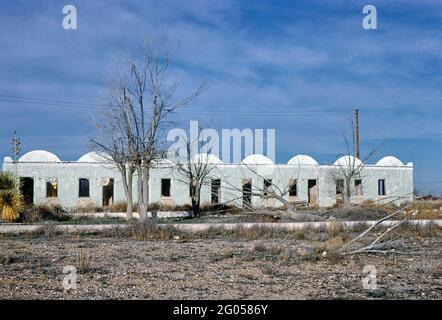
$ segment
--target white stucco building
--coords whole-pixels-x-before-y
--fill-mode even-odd
[[[225,164],[213,155],[202,155],[203,159],[217,165],[211,173],[212,179],[210,184],[202,187],[202,204],[227,203],[241,206],[249,203],[254,206],[282,206],[281,202],[275,199],[267,199],[255,195],[269,187],[289,202],[302,202],[322,207],[333,206],[339,197],[338,182],[333,174],[351,164],[358,165],[360,161],[350,156],[339,157],[333,164],[320,164],[310,156],[298,155],[289,160],[287,164],[275,164],[267,157],[255,154],[247,157],[237,164]],[[67,209],[92,203],[97,206],[106,206],[118,201],[125,201],[125,196],[119,172],[101,156],[94,153],[85,154],[76,161],[62,161],[55,155],[47,151],[37,150],[24,154],[16,165],[9,156],[4,158],[3,171],[17,172],[22,182],[22,191],[27,202],[32,203],[56,202]],[[387,156],[372,164],[365,164],[359,174],[351,180],[352,201],[358,203],[365,200],[384,201],[395,200],[396,204],[413,200],[413,163],[404,164],[395,157]],[[172,163],[166,160],[157,164],[150,174],[150,203],[166,203],[172,206],[190,204],[189,185],[178,179],[176,169]],[[134,177],[134,201],[137,202],[136,185],[137,177]]]

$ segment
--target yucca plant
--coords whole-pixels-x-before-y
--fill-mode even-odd
[[[17,180],[13,174],[9,172],[0,172],[0,190],[6,190],[17,189]]]
[[[17,189],[9,189],[0,191],[0,199],[1,219],[8,221],[14,221],[18,219],[23,209],[23,201],[22,196]]]

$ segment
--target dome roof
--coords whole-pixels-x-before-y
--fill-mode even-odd
[[[85,154],[76,161],[81,162],[102,162],[109,161],[110,157],[110,156],[104,153],[94,152],[90,152]]]
[[[318,165],[318,162],[313,158],[307,155],[297,155],[293,157],[287,162],[287,164],[292,165],[296,164],[297,165]]]
[[[404,166],[404,165],[398,158],[391,156],[386,156],[379,160],[376,164],[378,166]]]
[[[54,154],[44,150],[35,150],[27,153],[20,157],[18,161],[21,162],[60,162],[61,160]]]
[[[248,156],[242,160],[242,163],[248,165],[270,165],[274,164],[272,160],[269,158],[263,155],[259,154],[253,154]]]
[[[199,153],[201,154],[197,154],[192,157],[192,162],[197,163],[202,163],[217,164],[221,164],[222,162],[218,157],[212,154],[204,153]]]
[[[362,163],[362,161],[361,160],[350,155],[346,155],[341,157],[334,162],[334,165],[345,166],[354,166],[356,167],[361,165]]]
[[[163,159],[158,159],[154,161],[154,165],[155,165],[160,168],[169,167],[173,166],[175,164],[172,161],[166,158],[161,158]]]

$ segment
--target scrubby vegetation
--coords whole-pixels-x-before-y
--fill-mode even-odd
[[[23,209],[23,198],[19,191],[17,180],[15,176],[8,172],[0,172],[0,201],[1,219],[5,220],[10,222],[15,221],[19,218],[21,213]]]

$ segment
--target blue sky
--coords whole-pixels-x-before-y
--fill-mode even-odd
[[[0,5],[0,100],[0,156],[10,155],[10,140],[13,130],[17,130],[22,140],[23,153],[35,149],[47,149],[65,160],[76,160],[87,151],[87,141],[94,133],[90,120],[94,113],[92,105],[100,100],[119,43],[132,43],[144,33],[166,37],[171,45],[180,45],[173,71],[183,78],[183,90],[190,90],[206,79],[210,84],[209,90],[176,119],[186,129],[190,119],[198,119],[203,125],[218,128],[276,128],[276,162],[285,162],[296,154],[309,154],[322,163],[330,163],[346,150],[341,134],[348,129],[348,120],[355,106],[360,108],[362,154],[384,142],[373,162],[386,155],[395,155],[405,163],[413,161],[415,168],[415,185],[420,191],[442,193],[442,127],[440,123],[442,116],[442,1],[215,1],[204,0],[158,1],[2,1]],[[74,4],[78,11],[78,30],[63,30],[62,25],[62,7],[67,4]],[[367,4],[376,5],[378,15],[378,30],[362,29],[362,7]],[[52,103],[16,102],[4,97],[8,95],[83,103],[83,108],[69,108]],[[295,113],[306,110],[340,111],[321,113]],[[281,111],[292,115],[277,115]],[[238,111],[247,112],[239,116]]]

